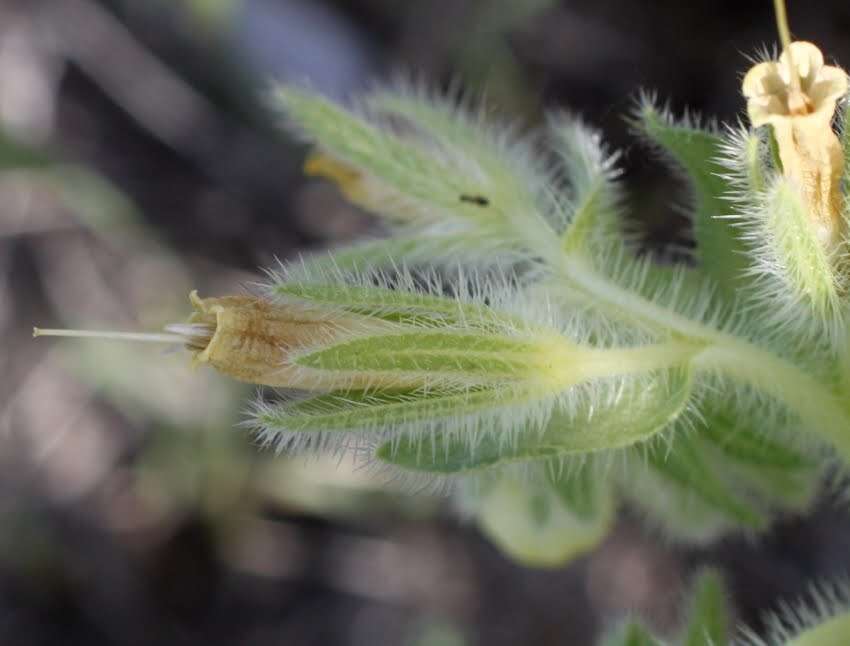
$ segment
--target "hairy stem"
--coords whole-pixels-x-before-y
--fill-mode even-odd
[[[624,348],[590,349],[584,351],[581,372],[581,381],[595,379],[646,373],[684,365],[705,346],[688,342],[672,341],[663,343]]]
[[[692,345],[703,345],[704,349],[693,358],[694,364],[698,369],[718,372],[778,399],[802,419],[810,423],[813,430],[837,450],[844,461],[850,464],[850,416],[831,389],[796,365],[740,338],[695,321],[649,301],[637,294],[626,290],[600,275],[579,259],[565,257],[563,266],[570,281],[606,310],[620,313],[620,318],[628,322],[638,320],[652,330],[674,332]]]
[[[653,302],[632,291],[625,289],[594,270],[582,258],[566,257],[562,262],[563,274],[570,283],[588,295],[590,301],[625,322],[633,324],[637,321],[651,331],[670,331],[695,342],[714,342],[729,336],[707,325],[700,323]]]

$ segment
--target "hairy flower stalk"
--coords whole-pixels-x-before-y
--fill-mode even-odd
[[[89,336],[169,343],[182,342],[196,365],[208,365],[229,377],[253,384],[350,396],[355,392],[407,391],[406,399],[394,402],[398,415],[406,416],[405,404],[423,419],[442,413],[434,400],[435,392],[459,405],[472,402],[480,410],[504,405],[498,398],[538,401],[552,400],[577,384],[599,379],[664,370],[697,351],[693,345],[675,342],[631,348],[599,349],[576,343],[552,327],[525,322],[480,304],[466,308],[452,299],[435,297],[413,308],[404,301],[404,294],[381,288],[360,288],[354,293],[338,287],[313,285],[298,291],[299,297],[289,302],[254,296],[199,297],[195,291],[189,297],[194,310],[186,323],[165,326],[168,334],[138,334],[36,331],[37,335]],[[360,401],[361,412],[367,417],[369,406]],[[285,415],[277,414],[277,423],[285,427]],[[370,300],[375,311],[358,314],[352,310],[368,311]],[[293,295],[292,285],[278,290]],[[386,299],[378,312],[375,303],[382,298]],[[431,410],[419,404],[428,400]]]

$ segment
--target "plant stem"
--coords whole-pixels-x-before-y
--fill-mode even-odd
[[[718,372],[774,397],[811,425],[813,431],[834,446],[846,463],[850,464],[850,416],[830,388],[793,363],[738,337],[690,319],[653,303],[634,293],[626,290],[596,272],[580,259],[565,257],[563,265],[571,283],[585,293],[590,301],[618,314],[620,319],[628,323],[641,322],[650,330],[678,334],[690,347],[702,345],[703,349],[693,356],[694,365],[701,370]]]
[[[788,21],[785,0],[774,0],[774,8],[779,36],[782,44],[783,50],[787,56],[790,75],[791,86],[793,90],[799,92],[801,88],[799,73],[792,58],[792,53],[790,48],[791,40],[791,36]]]
[[[568,281],[587,295],[589,301],[597,306],[603,304],[606,310],[614,312],[623,321],[633,325],[636,321],[642,323],[650,331],[673,331],[682,336],[697,342],[715,341],[727,335],[719,331],[654,303],[634,292],[623,288],[596,271],[580,258],[572,257],[564,257],[562,263],[562,274]]]
[[[790,30],[787,17],[787,12],[785,2],[784,0],[774,0],[774,9],[778,31],[783,48],[783,49],[787,49],[791,41]]]
[[[581,381],[585,380],[645,373],[676,367],[684,367],[704,346],[687,342],[672,341],[663,343],[644,345],[634,347],[597,349],[584,350],[576,363],[580,364]]]

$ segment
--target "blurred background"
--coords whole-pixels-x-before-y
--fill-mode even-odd
[[[493,110],[533,126],[545,109],[563,108],[580,113],[625,151],[626,181],[649,244],[688,243],[680,209],[687,196],[630,135],[623,119],[641,88],[653,89],[673,106],[734,122],[742,113],[739,84],[749,54],[776,41],[770,1],[565,0],[0,0],[0,644],[188,644],[421,646],[591,644],[604,622],[634,610],[668,633],[677,626],[685,588],[696,565],[716,564],[727,573],[738,618],[758,627],[762,611],[801,592],[810,578],[835,574],[848,566],[850,522],[826,497],[814,517],[786,519],[759,541],[737,538],[700,550],[666,545],[624,509],[616,530],[597,551],[560,570],[541,571],[515,566],[434,498],[400,491],[337,461],[291,460],[261,452],[237,426],[249,389],[189,365],[185,355],[113,342],[31,340],[31,326],[153,330],[186,317],[190,288],[211,296],[240,290],[264,266],[351,240],[375,226],[367,216],[344,203],[333,186],[300,174],[305,151],[286,136],[264,99],[273,79],[307,83],[340,100],[403,71],[438,88],[459,87],[484,97]],[[789,9],[795,35],[817,41],[831,58],[850,66],[850,4],[829,1],[806,6],[792,0]]]

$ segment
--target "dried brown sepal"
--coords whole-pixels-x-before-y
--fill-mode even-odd
[[[340,387],[357,387],[357,377],[349,375],[329,375],[294,365],[292,359],[306,351],[322,347],[351,337],[355,330],[361,334],[371,327],[377,332],[387,327],[378,322],[367,322],[363,317],[353,316],[326,318],[310,314],[302,308],[291,305],[280,305],[258,297],[238,295],[212,298],[200,298],[194,290],[190,295],[190,302],[195,310],[188,320],[188,325],[170,327],[186,336],[186,348],[193,352],[195,364],[208,364],[220,372],[240,381],[261,385],[312,390]]]

